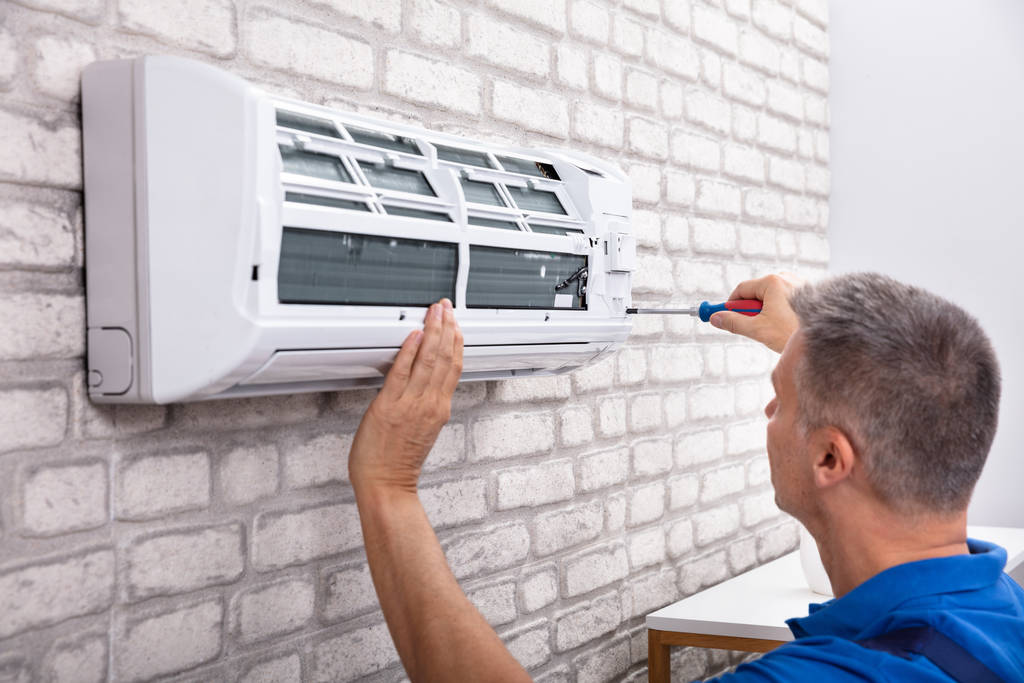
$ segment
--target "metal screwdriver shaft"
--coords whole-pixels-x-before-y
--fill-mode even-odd
[[[730,311],[753,317],[762,311],[762,302],[758,300],[734,300],[716,304],[712,304],[704,300],[697,308],[671,309],[639,308],[626,308],[626,314],[675,314],[697,316],[704,322],[708,322],[711,316],[715,313],[723,311]]]

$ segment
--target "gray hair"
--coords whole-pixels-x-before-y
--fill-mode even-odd
[[[799,398],[799,426],[806,431],[830,425],[842,429],[864,460],[867,477],[877,495],[890,506],[901,511],[945,514],[965,509],[989,452],[996,430],[1000,391],[1000,371],[991,343],[976,320],[963,309],[935,295],[876,273],[860,273],[835,277],[797,290],[791,297],[806,350],[794,374]]]

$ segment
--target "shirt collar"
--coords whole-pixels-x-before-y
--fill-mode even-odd
[[[1007,557],[1006,551],[997,545],[983,541],[967,539],[969,554],[921,560],[890,567],[864,582],[841,598],[818,604],[809,604],[809,616],[790,619],[786,622],[796,638],[818,635],[833,635],[851,639],[857,637],[864,629],[899,605],[915,598],[938,594],[979,589],[994,584],[1002,573]]]

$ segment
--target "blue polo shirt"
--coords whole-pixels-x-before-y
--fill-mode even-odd
[[[953,640],[1007,682],[1024,682],[1024,590],[1003,571],[1007,559],[1006,550],[989,542],[968,539],[969,554],[911,562],[884,570],[842,597],[820,604],[810,604],[808,616],[786,620],[796,640],[779,647],[754,662],[741,665],[733,673],[712,680],[724,683],[750,683],[804,681],[828,682],[865,681],[931,681],[947,683],[952,679],[925,657],[913,655],[907,660],[889,653],[863,647],[854,642],[904,628],[929,625]]]

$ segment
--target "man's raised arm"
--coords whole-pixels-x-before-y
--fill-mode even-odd
[[[411,332],[404,343],[382,389],[365,414],[353,442],[348,466],[356,497],[369,565],[384,616],[407,674],[412,681],[529,681],[530,677],[506,649],[501,641],[463,592],[452,574],[418,496],[417,485],[421,467],[441,428],[449,420],[452,397],[462,371],[463,341],[449,300],[443,300],[428,309],[424,330]]]

